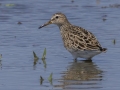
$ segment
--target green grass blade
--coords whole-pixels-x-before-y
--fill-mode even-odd
[[[44,65],[44,68],[46,68],[46,60],[44,60],[46,59],[42,60]]]
[[[45,47],[43,54],[42,59],[45,59],[46,57],[46,49]]]
[[[35,52],[33,51],[34,60],[35,59],[39,59]]]
[[[41,75],[40,78],[40,84],[41,86],[44,80]]]
[[[53,80],[52,76],[53,74],[52,72],[48,78],[49,81],[52,85],[52,78]]]

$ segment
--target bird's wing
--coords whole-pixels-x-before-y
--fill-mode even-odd
[[[70,30],[71,34],[74,34],[75,35],[74,39],[74,43],[75,43],[78,49],[89,50],[102,50],[102,48],[100,44],[94,35],[90,32],[80,27],[75,26],[71,27],[74,29],[71,31]]]

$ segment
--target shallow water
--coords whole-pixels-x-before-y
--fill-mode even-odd
[[[119,28],[120,30],[120,24],[119,26],[120,20],[120,13],[119,8],[120,0],[78,0],[80,1],[75,0],[73,3],[69,0],[18,0],[0,0],[0,30],[0,54],[2,54],[2,57],[0,61],[0,90],[53,90],[51,89],[58,90],[64,89],[67,90],[73,90],[77,89],[88,90],[120,90],[120,82],[119,78],[120,74],[119,72],[120,64],[119,60],[120,58],[120,39],[119,37],[120,33]],[[90,31],[97,37],[100,42],[102,46],[108,48],[107,52],[94,57],[92,62],[86,61],[80,58],[79,57],[78,62],[74,62],[71,54],[65,50],[60,34],[59,30],[57,26],[53,25],[48,26],[39,30],[38,27],[48,21],[52,15],[57,12],[63,12],[68,18],[71,23],[75,25],[81,26]],[[42,61],[41,59],[44,49],[46,47],[47,53],[45,61]],[[33,52],[34,51],[40,59],[34,61]],[[48,78],[51,73],[53,73],[52,82],[49,82]],[[40,75],[44,80],[41,84]],[[114,45],[113,41],[115,39],[116,43]],[[18,24],[19,21],[23,24]],[[116,5],[117,2],[117,7]]]

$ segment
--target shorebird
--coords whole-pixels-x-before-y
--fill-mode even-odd
[[[55,24],[59,27],[61,34],[62,39],[64,44],[64,46],[72,55],[75,61],[76,60],[78,59],[76,58],[84,58],[88,60],[91,60],[91,58],[103,52],[106,52],[107,49],[106,48],[102,48],[102,47],[97,39],[92,33],[81,27],[73,25],[69,22],[66,16],[62,13],[55,13],[48,22],[39,27],[39,29],[46,26],[50,24]]]

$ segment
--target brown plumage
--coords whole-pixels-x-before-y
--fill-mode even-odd
[[[54,14],[50,20],[50,21],[39,27],[40,28],[41,28],[50,24],[56,24],[60,29],[61,34],[65,48],[73,55],[74,59],[77,59],[79,57],[83,58],[90,59],[94,56],[101,53],[101,52],[106,51],[106,48],[102,48],[100,44],[94,35],[90,32],[81,27],[76,26],[71,24],[67,19],[67,18],[64,14],[60,13],[55,13],[57,14]]]

